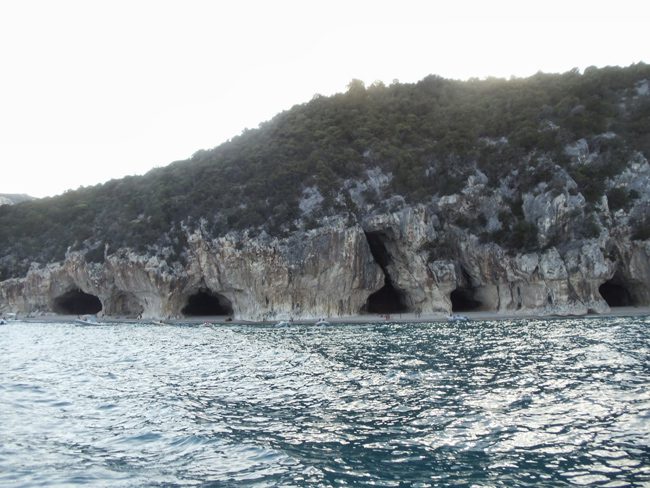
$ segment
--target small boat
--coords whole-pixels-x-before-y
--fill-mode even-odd
[[[464,322],[469,321],[469,318],[467,316],[454,314],[448,316],[448,321],[453,322]]]
[[[97,321],[97,317],[93,315],[85,315],[75,320],[76,323],[84,325],[99,325],[99,322]]]
[[[323,319],[319,319],[315,324],[315,325],[320,326],[329,326],[330,324],[327,320]]]
[[[277,327],[285,327],[290,325],[288,321],[285,320],[281,320],[274,325]]]

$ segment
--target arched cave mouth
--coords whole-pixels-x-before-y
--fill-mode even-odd
[[[618,282],[613,280],[609,280],[601,285],[598,290],[600,294],[610,307],[616,307],[635,306],[631,295],[626,287]]]
[[[395,288],[390,280],[391,279],[385,279],[385,285],[379,290],[369,296],[362,310],[362,312],[374,314],[386,314],[405,313],[409,311],[405,303],[405,299],[404,294]]]
[[[189,297],[186,305],[181,311],[184,316],[220,316],[233,315],[232,303],[225,297],[208,289],[201,289]]]
[[[464,312],[479,310],[483,304],[475,298],[475,292],[473,288],[458,288],[451,292],[450,297],[452,308],[452,312]]]
[[[97,296],[83,292],[82,290],[77,288],[69,291],[58,297],[54,300],[54,312],[60,314],[74,315],[91,314],[96,314],[102,310],[102,306],[101,302]]]

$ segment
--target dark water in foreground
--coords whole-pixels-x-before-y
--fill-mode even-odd
[[[193,485],[234,486],[560,486],[565,485],[650,486],[650,318],[480,322],[465,324],[381,325],[314,327],[191,326],[34,324],[14,323],[0,327],[0,486],[87,484],[95,486],[160,486]]]

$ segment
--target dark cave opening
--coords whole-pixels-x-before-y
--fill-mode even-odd
[[[612,280],[610,280],[600,285],[599,290],[600,294],[610,307],[616,307],[633,306],[634,304],[631,296],[626,287]]]
[[[213,292],[208,289],[201,289],[189,297],[186,305],[181,311],[184,316],[218,316],[233,315],[232,303],[224,296]]]
[[[399,291],[395,288],[390,280],[386,279],[383,287],[369,296],[363,309],[363,312],[375,314],[385,314],[404,313],[408,312],[408,308],[404,302],[404,294]]]
[[[384,286],[380,289],[369,296],[362,310],[362,313],[381,314],[386,314],[405,313],[409,311],[405,293],[395,287],[388,271],[387,267],[391,262],[391,257],[383,241],[388,238],[380,232],[367,232],[365,233],[370,250],[373,257],[384,273]]]
[[[102,306],[101,302],[97,296],[83,292],[82,290],[77,288],[69,291],[58,297],[54,300],[54,312],[60,314],[78,315],[87,314],[96,314],[102,310]]]
[[[464,312],[477,310],[482,306],[481,302],[475,299],[474,293],[474,289],[470,288],[458,288],[451,292],[450,297],[452,308],[452,312]]]

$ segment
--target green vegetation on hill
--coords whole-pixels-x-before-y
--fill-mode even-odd
[[[0,207],[0,280],[24,274],[32,261],[43,263],[62,259],[68,249],[87,249],[87,261],[101,262],[106,245],[112,251],[125,246],[139,251],[164,247],[170,248],[169,260],[182,259],[185,231],[200,226],[213,237],[234,230],[254,228],[279,236],[296,229],[302,216],[298,204],[305,188],[316,187],[324,199],[314,218],[340,212],[364,213],[341,191],[347,180],[363,180],[371,167],[393,176],[381,199],[399,195],[412,204],[460,191],[477,169],[487,176],[489,186],[495,187],[508,177],[513,191],[519,195],[540,183],[553,181],[554,165],[561,165],[578,184],[577,190],[593,205],[606,191],[605,180],[621,172],[633,151],[650,157],[650,96],[638,96],[637,84],[650,78],[650,65],[641,63],[625,68],[589,68],[582,74],[575,70],[562,74],[538,74],[526,79],[453,81],[431,75],[414,84],[369,85],[353,79],[346,92],[329,97],[315,96],[310,102],[297,106],[211,150],[201,150],[188,160],[176,162],[145,174],[71,191],[56,197]],[[522,221],[520,209],[514,208],[501,243],[522,248],[533,245],[530,225]],[[591,165],[573,165],[564,147],[585,138],[590,150],[600,155]],[[618,190],[610,195],[616,207],[624,207],[631,196]]]

